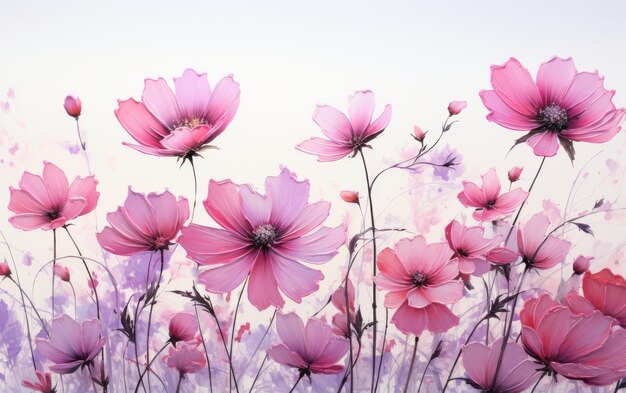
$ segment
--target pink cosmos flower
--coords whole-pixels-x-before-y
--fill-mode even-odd
[[[535,82],[528,71],[513,57],[503,65],[491,67],[491,84],[494,90],[482,90],[480,95],[485,106],[490,110],[487,119],[509,129],[530,132],[517,140],[516,144],[526,142],[532,147],[536,155],[548,157],[556,155],[560,143],[573,161],[574,156],[573,141],[600,143],[610,140],[620,131],[626,110],[622,108],[616,109],[612,101],[615,91],[604,89],[603,78],[596,72],[577,72],[573,60],[554,57],[539,68]]]
[[[623,327],[626,327],[626,281],[622,276],[612,273],[610,269],[606,268],[595,274],[588,272],[583,276],[582,288],[585,297],[594,307],[605,315],[615,318]]]
[[[476,184],[467,181],[463,181],[463,191],[458,194],[459,201],[466,207],[475,207],[476,209],[473,214],[474,219],[481,221],[491,221],[499,216],[512,213],[526,198],[529,194],[520,188],[501,194],[501,185],[494,168],[492,168],[484,175],[482,175],[482,187],[479,188]]]
[[[604,386],[613,383],[626,375],[626,329],[614,328],[614,320],[597,311],[587,314],[572,313],[569,308],[554,301],[547,294],[536,298],[532,298],[526,301],[520,313],[520,320],[522,324],[522,341],[527,353],[545,365],[550,372],[558,373],[570,379],[581,380],[590,385]]]
[[[139,144],[123,143],[143,153],[158,156],[174,156],[189,158],[194,156],[224,131],[232,120],[238,108],[240,97],[239,84],[230,75],[224,78],[211,90],[205,73],[199,74],[188,68],[180,78],[174,78],[175,92],[171,90],[166,81],[162,78],[156,80],[146,79],[141,102],[131,99],[118,101],[119,107],[115,111],[116,118],[126,130]]]
[[[454,101],[450,102],[448,107],[449,115],[452,116],[460,114],[467,106],[467,101]]]
[[[133,192],[129,186],[127,197],[124,206],[120,206],[115,212],[108,213],[107,218],[110,226],[105,227],[102,232],[96,234],[97,240],[104,249],[114,254],[128,256],[142,252],[168,249],[176,237],[182,226],[189,216],[189,206],[186,198],[180,196],[177,201],[175,196],[168,191],[160,194],[151,193],[146,196],[140,193]]]
[[[186,342],[193,341],[198,331],[196,317],[190,313],[177,313],[174,317],[170,319],[169,328],[169,340],[175,347],[177,342]]]
[[[56,389],[52,385],[52,381],[51,374],[47,372],[45,374],[39,371],[35,371],[36,375],[37,381],[33,381],[25,380],[22,381],[22,386],[41,393],[56,393]]]
[[[477,342],[471,343],[463,348],[463,364],[469,379],[483,391],[498,393],[522,393],[538,380],[537,366],[528,356],[521,345],[513,342],[508,342],[505,348],[499,373],[494,384],[493,380],[501,349],[502,337],[492,343],[489,347]]]
[[[528,222],[520,224],[517,234],[518,249],[522,257],[522,262],[526,264],[528,268],[545,269],[549,269],[564,260],[572,246],[570,242],[559,238],[553,235],[548,235],[547,240],[545,235],[550,223],[547,217],[542,213],[536,213]]]
[[[195,346],[182,343],[174,347],[170,347],[167,355],[163,358],[168,367],[176,369],[180,376],[191,373],[195,373],[202,369],[206,366],[205,354]]]
[[[450,248],[454,253],[454,257],[459,261],[459,271],[464,274],[470,274],[481,275],[485,273],[489,270],[489,265],[485,259],[485,255],[494,248],[502,240],[501,236],[497,235],[490,239],[483,238],[484,228],[478,226],[470,227],[466,227],[456,220],[452,220],[445,228],[445,235]]]
[[[375,282],[381,289],[389,291],[385,298],[385,307],[392,308],[398,308],[391,321],[401,331],[406,334],[412,333],[418,337],[425,329],[435,332],[444,332],[458,324],[459,320],[445,305],[454,303],[462,297],[463,283],[457,279],[459,275],[458,261],[451,258],[453,254],[446,243],[436,243],[428,245],[423,237],[419,236],[411,239],[403,239],[398,242],[393,249],[387,248],[381,251],[378,257],[377,264],[380,274],[375,277]]]
[[[333,333],[339,336],[345,337],[349,337],[348,324],[348,316],[350,319],[350,324],[353,323],[355,316],[355,289],[351,280],[347,280],[348,298],[348,305],[349,310],[346,309],[345,288],[344,284],[341,286],[332,294],[331,299],[333,306],[340,312],[332,317],[332,329]]]
[[[69,116],[77,118],[81,115],[82,105],[80,98],[74,96],[68,95],[64,101],[64,108]]]
[[[199,280],[205,285],[207,290],[214,293],[228,293],[240,285],[249,274],[248,298],[260,311],[270,306],[283,307],[284,300],[279,292],[279,288],[291,299],[300,304],[302,298],[314,292],[319,288],[317,283],[324,277],[322,273],[302,265],[300,261],[316,264],[328,262],[337,254],[337,250],[345,241],[345,229],[342,225],[335,228],[322,227],[312,233],[328,216],[330,204],[324,200],[310,205],[307,201],[310,187],[308,181],[297,181],[295,174],[284,168],[278,176],[266,178],[266,195],[259,194],[248,185],[238,185],[229,180],[218,182],[212,180],[209,184],[208,196],[204,203],[207,212],[223,229],[214,228],[193,224],[183,228],[179,242],[186,251],[189,258],[201,265],[223,265],[201,272]]]
[[[320,127],[322,131],[328,139],[318,138],[312,138],[297,145],[297,149],[309,154],[317,155],[320,162],[336,161],[352,153],[356,154],[359,150],[381,133],[382,133],[389,123],[391,118],[391,105],[386,105],[382,114],[372,122],[372,117],[374,110],[374,94],[369,90],[357,92],[348,98],[348,106],[349,118],[335,108],[327,105],[318,105],[313,115],[313,119]]]
[[[322,374],[336,374],[341,372],[344,366],[337,364],[347,353],[349,346],[348,340],[333,335],[330,327],[317,318],[310,318],[305,326],[303,322],[294,312],[286,313],[278,313],[276,322],[277,332],[283,343],[270,347],[267,354],[275,361],[289,367],[296,368],[307,375],[311,373]]]
[[[105,343],[105,338],[100,335],[100,321],[96,318],[81,322],[77,322],[65,314],[52,320],[50,335],[50,339],[36,338],[37,350],[55,365],[50,366],[50,370],[62,374],[67,374],[72,373],[78,369],[91,365],[95,357],[99,354]]]
[[[99,196],[96,190],[97,181],[92,175],[85,178],[76,177],[70,186],[63,171],[50,162],[44,162],[43,177],[24,172],[19,183],[19,188],[10,187],[10,199],[8,208],[16,214],[8,219],[14,227],[24,230],[31,230],[40,228],[44,230],[56,229],[65,225],[71,220],[79,216],[87,214],[95,209]]]

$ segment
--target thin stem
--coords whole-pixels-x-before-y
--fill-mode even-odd
[[[389,314],[389,309],[385,307],[385,324],[383,336],[383,341],[381,350],[381,354],[380,361],[379,361],[377,374],[375,387],[374,389],[374,393],[376,393],[377,389],[380,379],[381,370],[384,357],[386,343],[386,339],[388,330]]]
[[[418,386],[417,393],[419,393],[423,384],[423,382],[425,378],[426,373],[433,359],[433,357],[431,356],[428,361],[421,376],[419,385]]]
[[[463,346],[459,350],[455,359],[445,384],[444,385],[442,392],[443,393],[445,392],[449,383],[452,379],[452,375],[460,357],[463,349],[469,342],[472,337],[480,324],[485,320],[490,318],[486,315],[479,320],[474,326],[472,330],[466,340]]]
[[[213,313],[214,314],[211,314],[214,318],[219,333],[227,356],[229,361],[230,367],[231,376],[234,382],[235,388],[237,392],[238,393],[239,393],[239,391],[237,381],[234,375],[234,371],[232,365],[232,357],[230,352],[229,352],[225,337],[217,316]]]
[[[146,363],[151,364],[149,351],[150,349],[150,334],[153,310],[156,300],[157,295],[161,282],[164,265],[164,249],[160,249],[160,267],[159,274],[154,295],[154,299],[150,299],[150,306],[148,320],[146,338]],[[148,373],[148,389],[151,390],[150,380],[150,376]]]
[[[183,378],[184,378],[184,374],[181,372],[180,374],[179,372],[179,377],[176,389],[176,393],[180,393],[181,386]]]
[[[358,150],[362,159],[366,179],[371,225],[372,238],[373,258],[372,268],[373,270],[372,279],[377,275],[377,268],[376,264],[377,260],[377,252],[376,235],[375,220],[372,196],[372,190],[366,161],[363,153],[361,149]],[[372,393],[375,391],[376,362],[377,336],[377,295],[376,284],[373,280],[372,295],[373,329],[372,358],[371,390]]]
[[[406,381],[403,391],[403,393],[407,393],[412,373],[414,366],[416,355],[418,345],[419,337],[420,336],[416,336],[415,338],[415,342],[412,354],[411,361],[409,367],[409,369]]]
[[[56,229],[53,229],[53,256],[52,277],[52,292],[51,305],[52,307],[51,312],[51,316],[53,320],[54,318],[55,312],[54,307],[55,309],[55,302],[54,298],[55,292],[55,275],[54,273],[56,264],[57,254]]]
[[[155,359],[157,359],[160,354],[166,349],[171,342],[169,339],[156,354],[153,358],[147,365],[140,375],[134,391],[136,393],[138,392],[139,388],[139,387],[143,382],[143,378],[146,373],[150,368]]]
[[[94,293],[97,313],[97,318],[100,319],[100,309],[99,298],[96,285],[94,281],[93,277],[84,258],[82,253],[77,243],[69,231],[69,230],[66,224],[63,228],[64,228],[68,236],[74,245],[76,250],[81,258],[84,267],[87,273]]]
[[[248,362],[246,366],[242,372],[242,376],[246,371],[249,365],[249,364],[255,356],[264,340],[267,336],[275,318],[277,311],[277,309],[275,308],[267,328],[266,328],[264,333],[257,345],[251,356],[249,358]]]
[[[77,307],[76,292],[74,287],[70,280],[68,283],[70,286],[73,293],[74,305],[75,315],[75,319],[77,319]]]
[[[139,361],[138,347],[137,326],[136,326],[138,319],[140,311],[139,312],[140,304],[138,300],[134,315],[135,325],[133,341],[134,346],[135,362],[136,367],[138,376],[142,374],[141,371]],[[142,379],[139,379],[143,388],[144,392],[146,392],[146,388],[144,383]],[[148,269],[149,269],[151,261],[148,264]],[[132,294],[131,297],[132,299]]]
[[[16,284],[16,285],[20,291],[21,296],[22,304],[24,311],[26,324],[27,332],[29,340],[28,340],[30,351],[32,361],[34,370],[37,370],[32,343],[32,336],[30,328],[30,322],[29,324],[28,314],[26,309],[26,305],[23,291],[17,282],[13,280],[12,276],[8,276],[9,279]]]
[[[268,357],[267,353],[266,353],[262,362],[257,372],[250,388],[249,393],[252,393],[254,386],[256,383],[260,375],[264,365]]]
[[[76,128],[81,148],[83,151],[85,158],[89,174],[93,173],[91,171],[89,159],[86,150],[86,142],[83,141],[82,138],[80,130],[79,121],[78,116],[76,119]]]
[[[297,380],[293,386],[290,390],[289,393],[295,392],[294,391],[298,384],[305,374],[304,372],[300,372],[299,378]]]
[[[210,392],[213,393],[211,367],[207,349],[201,324],[199,317],[198,308],[198,306],[194,304],[194,310],[199,333],[200,334],[201,342],[204,351],[206,362],[207,360],[207,367],[209,379],[209,384]]]
[[[247,283],[248,277],[245,278],[242,288],[239,294],[234,313],[233,322],[231,330],[231,334],[230,341],[229,351],[231,355],[230,368],[230,372],[232,379],[236,379],[235,374],[233,368],[232,358],[233,350],[233,345],[235,332],[237,317],[238,312],[242,296],[244,292]],[[229,377],[229,390],[232,390],[232,383]]]
[[[354,367],[357,363],[359,359],[361,351],[361,347],[360,343],[357,344],[359,344],[356,355],[354,360],[354,364],[351,370],[346,371],[346,373],[342,379],[342,380],[337,390],[337,393],[340,393],[348,378],[348,371],[351,375],[353,373]]]
[[[48,331],[44,321],[31,299],[21,287],[18,282],[15,281],[12,277],[8,277],[10,280],[14,282],[20,291],[21,297],[22,295],[22,300],[27,299],[32,308],[39,320],[43,329],[46,333],[46,334],[49,338],[49,331]]]
[[[616,387],[615,385],[615,389],[613,393],[617,393],[621,386],[624,381],[626,381],[626,379],[623,378],[618,381],[617,382]]]
[[[193,206],[191,215],[190,222],[192,222],[194,218],[197,202],[197,193],[198,189],[197,176],[195,167],[192,156],[191,158],[190,156],[189,161],[192,169],[194,184],[194,195]]]
[[[531,393],[535,392],[536,388],[538,387],[540,383],[547,373],[549,371],[544,371],[536,383],[533,387],[531,391]]]

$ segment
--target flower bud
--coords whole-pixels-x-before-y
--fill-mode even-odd
[[[448,109],[450,116],[452,116],[460,114],[467,106],[467,102],[465,101],[453,101],[449,103]]]
[[[0,276],[5,277],[6,277],[10,276],[12,272],[11,271],[6,261],[4,262],[0,262]]]
[[[511,183],[515,182],[520,178],[523,168],[524,167],[520,167],[516,166],[509,170],[508,175],[509,180]]]
[[[78,118],[81,114],[82,106],[80,98],[69,95],[65,98],[64,104],[64,108],[69,116],[76,118]]]
[[[350,191],[340,191],[340,196],[345,202],[359,204],[359,196],[358,192]]]
[[[593,258],[594,260],[594,257],[587,257],[580,255],[575,260],[573,266],[574,274],[579,275],[581,275],[588,271],[590,267],[590,263]]]
[[[54,274],[58,277],[63,281],[68,282],[70,281],[70,273],[67,267],[63,266],[62,265],[57,263],[54,267]]]
[[[186,342],[191,341],[194,339],[197,332],[197,326],[195,316],[190,313],[178,313],[170,320],[169,327],[169,332],[170,342],[175,346],[177,342]]]
[[[419,126],[415,125],[414,128],[414,138],[421,143],[422,142],[424,141],[425,135],[426,134]]]

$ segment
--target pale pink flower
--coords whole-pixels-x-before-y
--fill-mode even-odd
[[[22,381],[22,386],[41,393],[56,393],[56,388],[52,386],[52,380],[50,372],[43,373],[37,370],[35,372],[37,381],[27,380],[26,379]]]
[[[473,214],[474,219],[481,221],[491,221],[500,216],[512,213],[527,197],[528,193],[520,188],[501,194],[501,185],[497,175],[495,169],[491,168],[486,174],[482,175],[482,187],[478,187],[474,182],[463,181],[463,191],[458,194],[459,201],[466,207],[475,207],[476,209]]]
[[[509,170],[508,174],[508,178],[511,183],[516,182],[520,177],[522,173],[523,169],[523,167],[515,166]]]
[[[369,90],[357,92],[348,98],[348,108],[349,118],[334,107],[319,104],[313,114],[313,119],[320,127],[327,139],[319,138],[312,138],[297,145],[297,149],[309,154],[317,155],[320,162],[336,161],[352,153],[356,154],[359,150],[381,133],[382,133],[389,123],[391,118],[391,105],[386,105],[384,111],[379,117],[372,121],[372,117],[374,110],[374,94]]]
[[[501,393],[522,393],[536,382],[538,378],[537,365],[528,356],[521,345],[513,342],[508,342],[505,348],[498,375],[494,384],[494,375],[500,354],[503,339],[499,338],[488,347],[475,341],[463,348],[463,364],[469,379],[476,385],[486,392]]]
[[[167,355],[163,359],[166,363],[168,367],[176,369],[181,376],[191,373],[195,373],[204,368],[206,364],[205,354],[195,346],[182,343],[174,347],[170,347]]]
[[[350,324],[353,323],[355,316],[355,289],[351,280],[347,280],[348,286],[347,285],[348,293],[348,310],[346,307],[345,286],[343,285],[338,288],[331,296],[332,305],[340,312],[332,317],[332,321],[333,333],[345,337],[349,337],[348,316],[350,319]]]
[[[168,249],[178,234],[182,226],[189,217],[189,208],[187,199],[183,197],[177,198],[168,191],[160,194],[151,193],[146,196],[141,193],[133,192],[129,186],[128,195],[123,205],[114,212],[108,213],[107,218],[110,226],[105,227],[103,231],[96,234],[97,240],[104,249],[114,254],[127,256],[142,252]]]
[[[49,339],[37,338],[36,343],[37,349],[40,353],[54,364],[50,366],[50,370],[62,374],[67,374],[72,373],[79,368],[83,368],[91,365],[95,357],[99,354],[105,343],[105,338],[101,336],[100,331],[101,328],[99,319],[92,319],[81,322],[77,322],[65,314],[52,320]]]
[[[612,273],[610,269],[606,268],[596,273],[587,272],[583,277],[582,285],[584,296],[594,307],[605,315],[615,318],[624,327],[626,327],[626,280],[622,276]]]
[[[340,196],[345,202],[350,203],[359,204],[359,196],[358,192],[352,191],[340,191]]]
[[[458,324],[459,318],[450,311],[445,305],[454,303],[462,297],[463,284],[458,278],[459,274],[458,261],[450,258],[454,255],[446,243],[436,243],[428,245],[423,237],[419,236],[411,239],[401,239],[393,248],[386,248],[380,252],[377,262],[379,273],[374,279],[380,289],[389,291],[385,297],[385,308],[398,308],[391,320],[399,330],[406,334],[412,333],[418,337],[425,329],[434,332],[443,332]]]
[[[423,142],[425,138],[426,132],[423,131],[419,126],[415,125],[414,128],[414,137],[417,141],[422,142]]]
[[[449,115],[452,116],[460,114],[467,106],[467,101],[453,101],[449,103],[448,107]]]
[[[333,335],[330,327],[317,318],[312,318],[307,321],[306,328],[301,318],[294,313],[278,313],[276,323],[277,331],[282,343],[269,348],[268,355],[276,362],[289,367],[296,368],[301,372],[308,374],[312,373],[321,374],[336,374],[341,372],[344,366],[337,364],[347,353],[349,346],[348,340]]]
[[[238,185],[229,180],[218,182],[210,180],[208,196],[203,205],[209,214],[223,229],[214,228],[193,224],[183,228],[179,242],[186,251],[189,258],[201,265],[223,265],[201,272],[199,279],[209,291],[215,293],[228,293],[240,285],[249,274],[248,298],[260,311],[270,306],[283,307],[284,300],[278,289],[282,290],[290,299],[300,303],[302,298],[314,292],[319,288],[318,283],[324,276],[321,272],[305,266],[299,261],[315,264],[325,263],[333,258],[345,241],[345,227],[341,226],[334,228],[322,227],[311,233],[322,224],[328,215],[330,204],[324,200],[310,205],[307,201],[310,187],[308,181],[297,181],[295,174],[284,168],[278,176],[267,178],[265,183],[267,195],[259,194],[248,185]]]
[[[560,143],[573,161],[574,155],[573,141],[600,143],[610,140],[620,131],[626,110],[622,108],[617,109],[612,101],[615,91],[604,89],[603,78],[596,72],[577,72],[573,60],[555,57],[540,66],[535,82],[528,71],[513,57],[503,65],[491,67],[491,84],[494,90],[482,90],[480,95],[485,106],[490,110],[487,119],[509,129],[530,132],[517,140],[515,144],[525,142],[532,147],[536,155],[548,157],[556,155]]]
[[[502,240],[501,236],[497,235],[490,239],[483,238],[484,228],[480,226],[466,227],[456,220],[452,220],[446,227],[445,232],[446,239],[450,248],[453,252],[459,263],[459,271],[464,274],[482,275],[489,270],[489,265],[486,260],[486,254],[493,249]]]
[[[520,257],[518,252],[505,247],[496,247],[489,251],[485,256],[487,260],[491,263],[499,265],[506,265],[516,261]]]
[[[0,262],[0,276],[2,277],[6,277],[11,276],[12,272],[7,262],[5,260],[4,262]]]
[[[170,319],[169,326],[169,340],[175,347],[177,342],[186,342],[193,341],[198,331],[196,317],[190,313],[178,313]]]
[[[53,272],[55,276],[59,277],[62,281],[69,282],[70,280],[70,273],[68,268],[58,263],[54,265]]]
[[[25,230],[31,230],[40,228],[45,230],[56,229],[65,225],[71,220],[79,216],[87,214],[95,209],[99,196],[96,190],[97,181],[92,175],[85,178],[76,177],[70,186],[63,171],[50,162],[44,162],[43,177],[32,174],[28,172],[24,172],[19,183],[19,188],[10,187],[10,199],[8,208],[16,214],[8,219],[14,227]]]
[[[518,249],[522,257],[522,262],[526,264],[528,268],[534,268],[543,270],[548,269],[563,261],[567,255],[571,247],[571,242],[559,238],[553,235],[546,236],[546,232],[550,224],[546,216],[542,213],[536,213],[528,222],[520,224],[517,236]]]
[[[171,90],[166,81],[162,78],[156,80],[146,79],[141,102],[131,99],[118,102],[119,107],[115,111],[116,118],[126,130],[139,144],[123,143],[143,153],[158,156],[174,156],[190,158],[196,155],[227,128],[237,111],[240,99],[240,88],[230,75],[224,78],[211,90],[205,73],[199,74],[188,68],[180,78],[174,78],[175,92]]]
[[[570,379],[581,380],[590,385],[604,386],[614,383],[626,374],[626,330],[615,326],[615,320],[596,311],[587,314],[573,313],[569,308],[554,301],[547,294],[536,298],[532,298],[526,301],[520,313],[520,320],[522,324],[522,341],[527,353],[545,365],[550,372],[558,373]]]
[[[593,258],[594,260],[594,257],[586,257],[582,255],[579,255],[575,260],[573,264],[573,266],[574,274],[579,275],[581,275],[588,271],[590,267],[590,263]]]
[[[64,101],[64,108],[69,116],[77,118],[81,115],[82,106],[80,98],[74,96],[68,95]]]

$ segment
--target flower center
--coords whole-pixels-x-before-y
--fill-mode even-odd
[[[193,118],[191,119],[186,119],[179,123],[176,128],[182,127],[193,128],[199,125],[204,124],[205,124],[205,122],[198,118]]]
[[[351,139],[351,145],[355,150],[363,145],[363,141],[360,137],[354,136]]]
[[[485,205],[485,209],[490,210],[494,208],[496,201],[492,200],[488,200]]]
[[[544,127],[548,130],[558,132],[564,129],[567,125],[569,118],[566,110],[560,106],[556,104],[551,104],[539,110],[537,118],[538,122]]]
[[[159,236],[154,239],[154,246],[153,246],[155,250],[167,249],[169,245],[169,243],[168,239],[164,238],[163,236]]]
[[[273,225],[269,224],[265,224],[257,227],[253,232],[253,241],[256,247],[265,248],[269,247],[274,241],[277,235],[276,229]]]
[[[465,250],[461,249],[457,249],[457,254],[463,257],[467,257],[469,255]]]
[[[412,275],[412,279],[411,280],[413,284],[417,287],[421,287],[427,284],[428,278],[427,276],[421,273],[417,272]]]
[[[58,211],[55,210],[47,213],[47,217],[51,220],[54,220],[62,216],[61,215]]]

